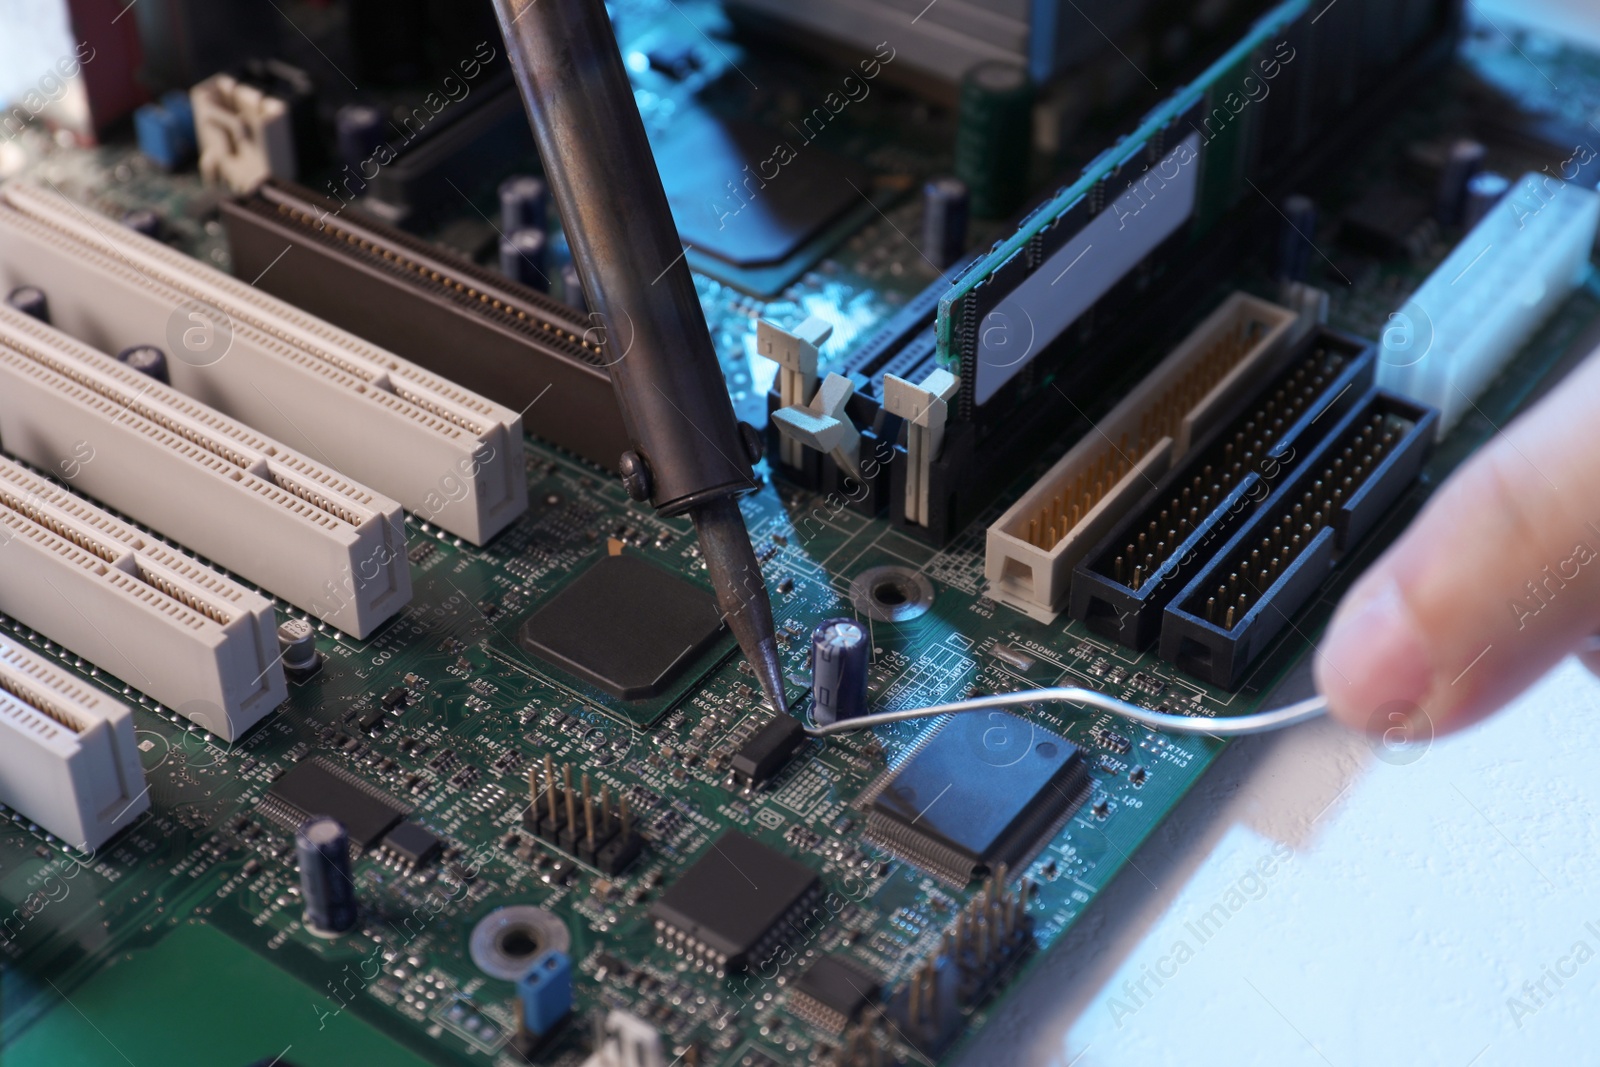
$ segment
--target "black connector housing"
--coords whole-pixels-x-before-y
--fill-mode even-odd
[[[1302,342],[1302,350],[1229,421],[1189,454],[1075,569],[1069,599],[1069,613],[1096,632],[1141,652],[1158,639],[1165,607],[1270,497],[1273,491],[1338,424],[1341,416],[1373,386],[1377,352],[1367,341],[1322,328]]]
[[[1372,529],[1414,480],[1431,452],[1438,416],[1436,410],[1375,389],[1339,422],[1336,428],[1166,609],[1160,636],[1160,656],[1201,680],[1228,689],[1237,688],[1247,670],[1295,613],[1316,593],[1336,563]]]
[[[249,196],[221,205],[236,272],[279,298],[524,415],[526,431],[613,471],[622,453],[630,447],[606,367],[604,349],[578,312],[460,257],[292,183],[271,180]]]

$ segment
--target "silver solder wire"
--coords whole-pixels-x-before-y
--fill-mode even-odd
[[[1058,687],[988,695],[929,707],[874,714],[841,720],[827,726],[805,725],[805,731],[809,736],[826,737],[898,722],[1035,703],[1062,702],[1107,712],[1159,732],[1217,737],[1238,736],[1275,731],[1322,716],[1327,710],[1326,698],[1317,696],[1264,712],[1217,718],[1171,714],[1143,708],[1090,689],[1078,687]]]

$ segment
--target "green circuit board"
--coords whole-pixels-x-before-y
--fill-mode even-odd
[[[807,744],[770,785],[750,792],[730,783],[731,753],[770,717],[731,642],[717,644],[669,696],[628,712],[522,649],[518,627],[577,575],[607,555],[631,554],[709,589],[691,528],[629,501],[615,478],[528,437],[529,513],[483,549],[408,517],[408,552],[415,592],[409,608],[364,642],[316,625],[324,663],[268,721],[229,746],[17,623],[0,620],[0,629],[132,705],[153,809],[96,855],[76,853],[10,813],[0,823],[0,1064],[223,1064],[517,1064],[513,983],[484,974],[468,951],[475,924],[503,907],[534,906],[568,930],[579,1021],[620,1006],[659,1027],[674,1063],[754,1066],[826,1062],[841,1040],[796,1010],[790,987],[817,958],[842,954],[893,989],[933,950],[981,886],[956,889],[866,841],[859,796],[943,724],[915,721]],[[1401,529],[1444,477],[1582,350],[1600,316],[1600,284],[1591,276],[1433,455],[1416,484],[1231,693],[1198,682],[1151,654],[1136,655],[1074,622],[1038,623],[984,596],[984,529],[1071,443],[1064,441],[1006,489],[960,539],[938,551],[830,499],[769,478],[741,503],[772,597],[786,667],[802,692],[812,627],[827,616],[860,614],[858,575],[882,567],[932,583],[932,609],[907,623],[871,622],[869,692],[877,710],[908,708],[973,694],[1076,683],[1150,706],[1215,717],[1260,710],[1305,657],[1351,577]],[[1223,748],[1216,738],[1163,736],[1077,709],[1033,704],[1019,718],[1082,747],[1092,775],[1090,797],[1026,864],[1037,958],[1084,914]],[[729,828],[804,862],[820,875],[831,917],[756,972],[720,978],[692,968],[658,941],[647,908]],[[756,319],[826,315],[837,328],[824,359],[839,355],[934,275],[896,232],[914,227],[914,205],[891,194],[828,256],[769,299],[699,276],[704,307],[741,412],[761,405],[765,389],[752,341]],[[363,922],[338,941],[305,930],[290,835],[257,809],[275,779],[316,758],[394,796],[445,843],[442,856],[414,869],[371,851],[354,865]],[[649,848],[629,869],[610,876],[530,837],[528,775],[547,757],[630,799]],[[1555,106],[1554,99],[1487,33],[1469,34],[1460,66],[1351,160],[1339,196],[1353,202],[1375,175],[1402,176],[1405,145],[1459,127],[1467,77]],[[33,164],[84,203],[104,209],[209,196],[191,179],[154,174],[126,147],[51,152]],[[1331,325],[1369,339],[1450,248],[1443,236],[1421,256],[1386,265],[1341,255],[1312,269],[1333,295]],[[950,1062],[981,1063],[985,1013],[1029,965],[1025,957],[981,999]],[[591,1033],[576,1022],[539,1049],[534,1062],[576,1066],[590,1054]],[[219,231],[198,220],[180,235],[189,252],[227,266]],[[932,172],[942,163],[935,138],[898,148],[905,169]],[[479,209],[467,205],[432,236],[470,247]],[[1497,150],[1500,170],[1535,169],[1550,161],[1534,146]],[[1217,285],[1273,296],[1264,263]],[[1600,63],[1566,52],[1562,77],[1600,85]],[[886,1053],[924,1062],[886,1034]]]

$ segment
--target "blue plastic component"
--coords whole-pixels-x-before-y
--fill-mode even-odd
[[[141,106],[134,113],[135,129],[139,151],[164,169],[175,170],[191,160],[196,152],[196,138],[194,114],[188,95],[180,91],[169,91],[159,101]]]
[[[550,1032],[571,1013],[573,1004],[571,961],[566,953],[553,949],[548,949],[535,958],[529,969],[516,984],[516,990],[522,1006],[523,1020],[526,1029],[534,1035],[542,1036]]]

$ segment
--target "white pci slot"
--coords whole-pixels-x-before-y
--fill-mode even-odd
[[[173,249],[65,200],[52,191],[13,181],[0,189],[0,286],[35,285],[46,291],[55,326],[109,352],[148,343],[165,350],[175,388],[395,499],[420,518],[481,545],[527,510],[521,416]],[[271,269],[294,270],[293,255]]]
[[[13,642],[0,637],[0,801],[76,849],[95,850],[148,809],[151,803],[136,749],[133,718],[130,709]]]
[[[404,523],[399,505],[242,426],[167,386],[15,310],[0,305],[0,447],[38,467],[61,474],[86,493],[348,633],[364,638],[406,604],[411,592]]]
[[[10,461],[0,457],[0,610],[227,741],[237,739],[285,700],[287,689],[279,655],[275,612],[268,600]]]
[[[1296,323],[1296,313],[1244,293],[1235,292],[986,532],[986,573],[991,597],[1048,623],[1065,610],[1073,568],[1139,498],[1187,453],[1192,444],[1226,416],[1249,388],[1278,367]]]

